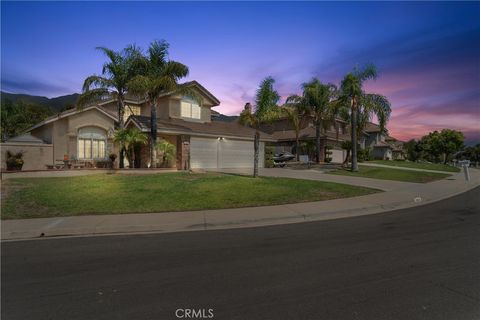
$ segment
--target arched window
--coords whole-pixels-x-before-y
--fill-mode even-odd
[[[78,159],[102,159],[106,157],[106,134],[105,130],[99,128],[93,127],[87,127],[79,129],[78,134],[77,153]]]

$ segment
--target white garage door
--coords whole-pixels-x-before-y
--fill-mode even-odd
[[[246,168],[253,167],[254,149],[253,141],[245,141],[229,139],[202,138],[192,137],[190,143],[190,164],[192,169],[199,168]],[[264,167],[264,143],[260,142],[259,163],[259,167]]]
[[[217,168],[217,148],[218,140],[209,138],[200,138],[192,137],[190,141],[190,167],[193,169],[202,168],[206,169],[211,168]]]
[[[332,159],[332,162],[335,163],[343,163],[344,159],[344,158],[346,155],[344,150],[331,149],[332,155],[331,154]]]

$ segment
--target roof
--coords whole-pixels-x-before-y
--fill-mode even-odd
[[[213,121],[209,122],[192,122],[179,119],[171,119],[167,120],[157,119],[157,124],[158,132],[166,133],[195,135],[208,136],[223,137],[240,138],[253,140],[255,132],[255,130],[249,127],[244,126],[236,122]],[[127,121],[126,126],[128,126],[131,122],[141,130],[146,132],[150,131],[150,117],[146,116],[137,116],[131,115]],[[275,141],[275,138],[268,134],[261,132],[260,136],[260,140]]]
[[[272,137],[278,140],[295,140],[295,130],[279,130],[272,133]],[[316,131],[314,127],[308,126],[300,130],[299,135],[299,139],[302,140],[308,139],[312,139],[316,137]],[[325,139],[325,138],[333,140],[337,140],[337,136],[336,132],[332,132],[326,131],[328,132],[321,133],[321,138]],[[338,140],[342,141],[350,139],[350,135],[338,133]]]
[[[60,119],[74,115],[91,110],[96,110],[111,118],[115,121],[117,121],[117,117],[104,109],[97,106],[90,106],[85,108],[79,109],[70,109],[68,110],[49,117],[37,124],[27,129],[26,132],[28,132],[42,126]]]
[[[372,132],[381,132],[380,127],[380,126],[371,122],[367,122],[366,127],[365,125],[364,131],[368,133]]]
[[[392,148],[391,144],[387,143],[383,141],[380,141],[376,143],[373,147],[374,148]]]
[[[43,144],[45,143],[43,140],[33,136],[29,133],[18,136],[17,136],[7,140],[6,142],[9,143],[19,143],[38,144]]]

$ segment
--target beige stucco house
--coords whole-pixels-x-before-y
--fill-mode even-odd
[[[254,130],[234,122],[229,123],[212,120],[211,109],[219,105],[220,101],[211,93],[196,81],[184,84],[195,91],[202,101],[197,102],[187,97],[169,93],[161,97],[157,103],[157,112],[158,140],[164,139],[176,145],[177,156],[175,161],[163,165],[180,169],[253,167],[254,148],[253,144]],[[107,99],[81,109],[72,109],[47,119],[29,129],[28,132],[40,145],[51,146],[51,157],[35,158],[26,157],[25,165],[32,169],[44,169],[48,166],[61,163],[66,156],[69,160],[85,162],[92,166],[106,162],[110,153],[118,154],[118,148],[113,142],[113,134],[118,125],[117,100]],[[136,127],[148,134],[150,130],[150,105],[141,100],[131,97],[126,99],[125,121],[127,127]],[[144,167],[151,167],[149,150],[149,146],[145,145],[136,150],[137,166]],[[265,142],[275,140],[266,133],[261,135],[260,152],[260,168],[263,164]],[[157,165],[162,166],[162,153],[157,155]]]

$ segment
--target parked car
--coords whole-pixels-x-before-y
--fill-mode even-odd
[[[273,158],[274,164],[274,166],[278,166],[283,167],[286,165],[286,162],[290,161],[296,158],[295,157],[295,156],[289,152],[286,152],[286,151],[279,154],[275,154]]]

